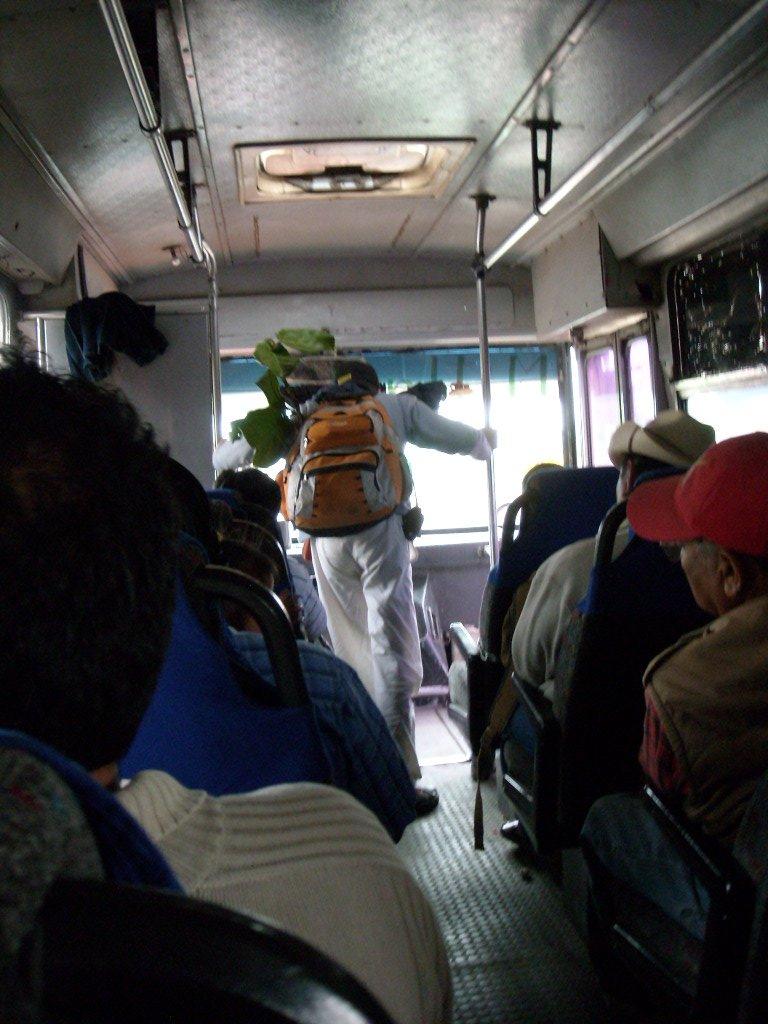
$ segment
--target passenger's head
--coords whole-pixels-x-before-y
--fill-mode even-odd
[[[16,355],[0,367],[0,408],[4,427],[0,455],[0,654],[0,726],[26,732],[92,770],[117,761],[128,748],[152,694],[168,642],[174,596],[176,522],[163,468],[167,458],[154,443],[151,429],[141,423],[132,407],[121,397],[82,381],[60,379],[46,374]]]
[[[167,457],[164,463],[164,470],[166,481],[170,488],[175,505],[180,529],[203,545],[210,556],[214,558],[217,541],[212,511],[209,499],[202,485],[192,472],[175,460]]]
[[[406,391],[407,394],[411,394],[429,407],[432,411],[437,412],[441,403],[447,398],[447,385],[442,381],[419,382],[409,387]]]
[[[210,503],[212,522],[213,527],[219,541],[223,540],[227,536],[234,518],[234,513],[228,504],[222,500],[212,499]]]
[[[641,475],[652,470],[669,467],[687,469],[715,442],[715,434],[713,428],[678,410],[667,410],[658,414],[642,428],[632,421],[625,421],[614,433],[609,444],[609,459],[620,471],[617,489],[617,501],[625,500]]]
[[[710,448],[684,476],[667,477],[640,484],[628,499],[629,522],[640,536],[663,543],[673,556],[677,551],[694,597],[699,606],[714,615],[720,615],[750,599],[768,594],[768,433],[753,433],[724,441]]]
[[[231,539],[224,541],[221,547],[222,564],[242,572],[259,583],[270,591],[274,590],[279,573],[278,567],[270,557],[254,546],[244,541]],[[242,605],[227,600],[224,604],[224,614],[229,625],[234,629],[241,631],[260,632],[259,624]]]
[[[563,467],[557,463],[544,462],[533,465],[524,475],[522,481],[522,488],[523,492],[527,491],[537,476],[544,472],[555,470],[561,470]]]
[[[221,473],[216,481],[217,488],[228,488],[236,491],[245,502],[264,508],[275,517],[279,512],[281,499],[280,490],[276,482],[260,470],[253,468],[237,470],[226,470]]]

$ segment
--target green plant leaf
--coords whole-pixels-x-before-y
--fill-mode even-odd
[[[315,330],[311,329],[283,329],[277,332],[277,340],[288,348],[306,355],[318,355],[335,349],[335,337],[326,329]]]
[[[241,419],[232,422],[230,432],[230,441],[234,441],[238,439],[242,434],[242,426],[244,421]]]
[[[280,383],[278,378],[272,370],[267,370],[257,383],[267,399],[269,406],[282,409],[284,405],[284,399],[280,389]]]
[[[279,378],[283,378],[287,376],[298,362],[298,357],[290,352],[280,343],[268,338],[257,345],[254,351],[254,357]]]
[[[254,449],[253,464],[259,467],[268,467],[287,454],[295,436],[295,426],[282,409],[271,406],[265,409],[250,411],[241,423],[242,434]]]

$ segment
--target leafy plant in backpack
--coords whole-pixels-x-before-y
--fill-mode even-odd
[[[254,348],[254,356],[265,368],[265,372],[256,383],[267,399],[268,407],[254,410],[232,424],[231,441],[243,436],[254,450],[253,465],[259,467],[270,466],[287,454],[295,440],[300,423],[299,407],[291,404],[290,395],[286,393],[285,380],[305,355],[318,355],[335,351],[335,337],[325,329],[284,329],[277,332],[276,339],[266,338]]]
[[[267,339],[255,348],[254,355],[267,369],[258,383],[270,403],[266,409],[255,410],[233,425],[233,439],[242,434],[254,450],[253,464],[265,467],[286,456],[286,467],[276,478],[282,493],[282,514],[303,532],[315,536],[347,535],[364,529],[391,516],[410,487],[394,430],[388,413],[377,400],[378,384],[374,370],[361,361],[328,358],[326,370],[331,379],[310,384],[311,400],[300,404],[300,390],[290,386],[290,376],[306,356],[333,356],[336,342],[330,332],[305,329],[278,331],[277,340]]]

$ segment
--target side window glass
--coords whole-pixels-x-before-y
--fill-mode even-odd
[[[655,398],[654,393],[650,349],[648,338],[643,336],[632,339],[627,346],[627,365],[632,417],[638,424],[643,425],[655,416]]]
[[[588,411],[592,459],[592,464],[596,466],[609,465],[608,451],[609,441],[620,420],[619,388],[615,356],[613,347],[607,347],[588,354],[586,358],[586,375]]]

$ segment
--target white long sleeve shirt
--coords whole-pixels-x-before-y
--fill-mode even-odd
[[[569,621],[577,606],[587,592],[596,549],[596,538],[591,537],[575,542],[561,549],[546,559],[533,575],[530,588],[514,631],[511,646],[511,658],[516,674],[526,682],[541,689],[548,699],[553,700],[555,667]],[[625,520],[618,529],[614,545],[614,558],[621,554],[629,540],[629,523]]]
[[[482,431],[434,413],[423,401],[408,393],[380,394],[375,397],[389,415],[402,449],[406,443],[451,454],[468,455],[479,460],[487,460],[491,454],[491,448],[485,435]],[[254,451],[242,437],[235,441],[225,441],[216,448],[213,458],[215,470],[219,473],[226,469],[237,469],[251,464]]]
[[[447,956],[434,912],[376,817],[347,793],[327,786],[300,784],[274,786],[248,794],[218,797],[186,789],[164,772],[145,770],[116,795],[163,852],[187,894],[272,921],[328,955],[352,973],[380,1002],[398,1024],[449,1024],[451,1017],[451,982]]]

